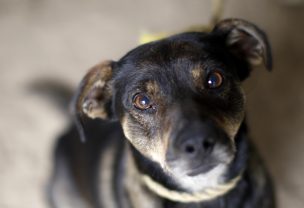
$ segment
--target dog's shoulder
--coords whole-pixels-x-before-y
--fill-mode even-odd
[[[55,149],[54,160],[55,158],[54,170],[51,182],[49,186],[49,197],[53,205],[59,201],[64,204],[59,206],[72,205],[78,208],[79,207],[86,207],[88,203],[89,205],[99,206],[98,187],[94,186],[100,181],[100,173],[104,167],[103,158],[105,158],[109,155],[115,155],[123,145],[123,138],[121,128],[119,124],[114,122],[105,122],[98,120],[88,120],[85,125],[85,130],[87,137],[87,142],[81,142],[77,129],[75,125],[71,125],[58,140]],[[73,190],[66,195],[67,191],[60,191],[60,189]],[[110,150],[114,151],[111,153],[107,152]],[[58,199],[59,196],[62,199]]]

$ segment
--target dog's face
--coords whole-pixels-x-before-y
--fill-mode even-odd
[[[83,112],[93,118],[105,118],[115,116],[121,123],[125,136],[134,147],[145,157],[159,164],[165,173],[175,180],[178,185],[187,190],[194,191],[202,189],[195,184],[204,184],[208,186],[216,185],[233,159],[236,151],[234,141],[235,136],[244,118],[244,107],[245,99],[240,84],[249,74],[252,66],[264,62],[267,68],[271,69],[271,60],[269,46],[264,33],[250,23],[240,20],[227,20],[218,24],[211,33],[191,33],[179,35],[141,46],[131,51],[118,62],[105,62],[92,69],[84,79],[77,98],[77,106],[78,112]]]

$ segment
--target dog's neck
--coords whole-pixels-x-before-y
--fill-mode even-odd
[[[224,195],[236,187],[237,183],[239,182],[242,177],[242,174],[241,174],[229,181],[223,184],[220,184],[216,187],[205,188],[203,191],[191,193],[179,191],[176,191],[168,189],[161,184],[153,180],[150,176],[146,175],[141,175],[142,180],[145,186],[151,191],[157,195],[161,197],[175,202],[188,203],[196,203],[208,201],[215,199]]]
[[[149,208],[162,207],[161,205],[161,201],[157,199],[156,195],[151,193],[149,190],[147,190],[140,179],[141,178],[141,174],[137,167],[136,163],[131,150],[131,145],[126,145],[124,157],[124,165],[125,169],[124,186],[125,190],[128,192],[127,195],[129,199],[130,206],[126,206],[128,207],[137,208]]]

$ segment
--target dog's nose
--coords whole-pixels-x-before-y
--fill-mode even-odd
[[[215,140],[214,138],[210,136],[196,135],[186,135],[181,137],[177,143],[176,147],[179,153],[187,157],[194,158],[196,157],[205,156],[211,153],[213,148],[215,144]]]

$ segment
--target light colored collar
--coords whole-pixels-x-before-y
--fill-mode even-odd
[[[184,203],[195,203],[212,200],[224,195],[234,188],[240,180],[242,178],[242,174],[240,174],[226,183],[218,185],[217,187],[213,187],[207,188],[202,191],[193,193],[174,191],[175,190],[170,190],[159,183],[153,180],[150,176],[146,175],[141,175],[144,183],[147,187],[150,190],[159,196],[168,199],[172,201]]]

